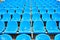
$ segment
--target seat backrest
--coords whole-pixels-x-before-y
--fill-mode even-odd
[[[44,34],[40,34],[36,36],[35,40],[50,40],[50,37],[48,35]]]
[[[25,30],[23,31],[28,30],[26,31],[30,30],[30,22],[28,21],[22,21],[20,24],[20,30]]]
[[[44,25],[42,21],[35,21],[33,24],[33,28],[36,29],[44,29]]]
[[[57,25],[55,21],[47,21],[46,26],[47,29],[57,29]]]
[[[31,37],[29,35],[25,34],[20,34],[22,35],[18,35],[16,38],[16,40],[31,40]]]
[[[32,14],[32,19],[33,21],[37,21],[41,20],[40,15],[39,13],[34,13],[36,14]]]
[[[11,36],[7,34],[3,34],[2,36],[4,40],[12,40],[12,37]]]
[[[20,21],[21,17],[20,14],[13,14],[12,21]]]
[[[60,40],[60,34],[57,34],[54,39],[55,40]]]
[[[22,20],[24,20],[29,21],[30,19],[30,14],[23,14],[22,16]]]
[[[10,14],[3,14],[2,22],[3,21],[9,21],[11,19]]]
[[[9,21],[7,27],[7,29],[11,30],[14,31],[12,30],[17,30],[18,29],[18,25],[17,22],[13,21]]]
[[[42,13],[42,17],[43,21],[50,21],[50,14],[45,14],[47,13],[43,14]]]

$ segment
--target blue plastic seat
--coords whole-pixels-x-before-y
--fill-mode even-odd
[[[7,14],[6,9],[0,9],[0,14],[5,14],[6,12]]]
[[[54,9],[53,8],[49,8],[48,10],[48,14],[54,14]]]
[[[40,15],[39,13],[34,13],[36,14],[32,14],[32,21],[37,21],[41,20]]]
[[[34,7],[36,7],[36,5],[33,2],[31,3],[32,7],[34,9]],[[36,8],[35,9],[36,9]]]
[[[20,26],[19,34],[20,33],[31,33],[31,29],[29,28],[31,28],[30,23],[29,21],[21,21]]]
[[[40,2],[40,5],[39,3],[37,4],[39,11],[40,9],[40,13],[42,13],[43,7]],[[45,10],[44,11],[45,13]]]
[[[1,7],[5,8],[3,7],[7,8],[5,9],[10,8],[10,1],[9,3],[10,0],[5,0],[7,1],[3,0],[4,1],[0,3],[4,6]],[[11,2],[12,2],[13,1],[11,1]]]
[[[47,28],[48,33],[60,33],[59,29],[58,31],[58,27],[56,23],[57,22],[50,20],[52,21],[47,21],[46,26],[46,30]]]
[[[0,2],[0,9],[4,8],[3,7],[3,6]]]
[[[38,9],[33,7],[32,12],[32,14],[37,13],[38,13]]]
[[[51,0],[51,3],[50,0],[48,0],[48,4],[56,6],[54,5],[56,5],[56,1],[58,0]],[[50,3],[49,4],[49,2],[50,2]]]
[[[18,9],[22,9],[24,5],[25,1],[26,0],[22,1],[24,0],[19,0],[15,2],[16,1],[14,0],[15,3],[14,4],[13,6],[16,6],[13,8],[18,7]]]
[[[47,4],[46,2],[48,1],[45,1],[45,0],[41,0],[41,1],[39,0],[39,2],[42,6],[45,6]],[[49,3],[49,2],[48,3]]]
[[[26,7],[27,5],[27,7],[30,6],[30,2],[26,2],[26,4],[25,9]]]
[[[50,7],[47,3],[45,6],[45,10],[46,8],[48,10],[48,14],[51,7],[52,10],[51,5]],[[51,11],[50,10],[50,12],[51,12]]]
[[[35,21],[33,24],[33,32],[36,33],[45,33],[44,25],[42,21]]]
[[[55,40],[60,40],[60,34],[57,34],[54,39]]]
[[[27,2],[26,3],[25,9],[30,9],[30,4],[31,3]]]
[[[3,34],[2,36],[2,40],[12,40],[12,37],[11,36],[7,34]]]
[[[50,37],[48,35],[44,34],[40,34],[36,36],[35,40],[50,40]]]
[[[60,14],[60,8],[57,8],[56,11],[56,13]]]
[[[5,33],[13,34],[17,32],[18,28],[18,25],[16,21],[8,21],[6,29],[4,32]]]
[[[0,40],[12,40],[12,37],[10,35],[6,34],[2,34],[1,36],[0,34]]]
[[[3,21],[0,21],[0,33],[2,33],[3,29],[4,31],[5,26]]]
[[[10,0],[7,0],[1,3],[4,3],[2,5],[4,6],[2,7],[9,8],[14,5],[11,5],[15,3],[16,2],[13,2],[13,0],[10,2]]]
[[[31,40],[31,37],[29,35],[25,34],[20,34],[22,35],[18,35],[16,39],[17,40]]]
[[[23,14],[22,17],[23,22],[25,20],[26,21],[30,21],[30,14]]]
[[[30,9],[28,8],[27,7],[24,11],[24,13],[30,13]]]
[[[16,13],[18,14],[22,14],[22,9],[16,9]]]
[[[20,18],[21,20],[20,14],[13,14],[12,22],[13,21],[20,21]]]
[[[8,14],[14,14],[14,7],[13,9],[11,8],[12,9],[8,9]]]
[[[46,9],[42,8],[40,9],[38,10],[40,10],[40,14],[45,14],[46,13]]]
[[[57,14],[52,14],[52,19],[55,21],[60,21],[60,14],[56,13]]]
[[[50,21],[51,19],[50,20],[50,15],[48,14],[42,14],[42,20],[45,21]]]
[[[3,14],[3,18],[0,20],[4,21],[8,21],[12,18],[10,18],[10,14]]]
[[[16,8],[16,5],[18,5],[16,3],[17,1],[15,2],[15,0],[13,0],[11,2],[9,2],[10,0],[8,0],[8,3],[7,4],[8,4],[8,6],[12,7],[12,8]],[[10,4],[9,4],[10,3]]]

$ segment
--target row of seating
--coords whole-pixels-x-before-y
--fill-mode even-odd
[[[8,0],[5,1],[0,3],[0,10],[1,8],[6,8],[6,9],[9,9],[10,6],[10,9],[11,9],[11,7],[16,9],[16,8],[19,8],[22,9],[22,8],[30,8],[30,6],[33,8],[35,7],[38,7],[38,9],[41,9],[42,8],[50,9],[52,7],[52,10],[53,8],[59,8],[59,7],[56,7],[56,5],[60,6],[58,5],[58,2],[57,2],[55,0],[50,2],[48,0],[46,1],[44,0],[41,1],[40,0],[37,1],[37,0],[33,0],[33,1],[32,0],[31,1],[29,0],[26,1],[26,0],[19,0],[15,2],[15,0],[12,1],[10,2],[10,0],[8,1]],[[54,2],[53,4],[52,2]],[[47,6],[47,5],[49,5]],[[5,6],[3,7],[3,6]],[[43,3],[42,3],[43,2]],[[48,4],[47,4],[48,3]],[[37,5],[37,6],[36,5]],[[8,6],[8,7],[7,7]],[[45,6],[45,7],[44,7]]]
[[[15,14],[15,13],[19,14],[26,13],[30,14],[31,11],[32,14],[37,13],[39,12],[41,14],[46,14],[44,13],[52,14],[56,13],[60,14],[60,10],[59,12],[60,8],[54,9],[51,8],[47,9],[43,8],[39,7],[41,8],[36,9],[38,8],[34,8],[30,10],[30,8],[20,9],[0,9],[0,14],[7,14],[5,13],[11,14]]]
[[[54,8],[58,8],[55,6],[60,6],[60,2],[59,2],[56,0],[40,0],[42,1],[38,0],[39,1],[35,0],[36,4],[37,5],[46,6],[46,8],[50,8],[48,7],[51,6]]]
[[[23,8],[24,5],[26,0],[18,0],[17,2],[16,0],[12,0],[12,1],[11,0],[5,0],[6,1],[0,2],[0,8],[4,8],[5,7],[5,8],[11,8],[12,7],[12,8],[17,8],[18,6],[19,8]],[[11,2],[10,1],[11,1]],[[19,6],[20,6],[20,7]]]
[[[49,38],[51,37],[45,34],[38,34],[35,38],[34,40],[52,40]],[[32,40],[30,36],[26,34],[20,34],[22,35],[18,35],[16,38],[16,40]],[[11,36],[7,34],[4,34],[0,35],[0,40],[13,40]],[[54,40],[60,40],[60,34],[57,34],[54,38]]]
[[[0,5],[0,8],[3,8],[3,6],[7,8],[11,7],[12,5],[13,8],[20,7],[22,8],[24,5],[24,4],[28,6],[30,6],[30,4],[33,6],[40,5],[44,6],[48,6],[46,5],[50,6],[48,5],[53,6],[54,9],[55,5],[56,5],[60,4],[59,2],[55,0],[51,0],[51,3],[50,0],[49,1],[47,0],[46,1],[44,0],[39,1],[41,0],[36,1],[38,0],[17,0],[19,1],[13,0],[10,2],[10,0],[6,0],[6,1],[0,3],[1,7]],[[42,2],[43,2],[43,3],[42,4]],[[36,5],[35,4],[36,2]],[[47,3],[48,3],[48,4],[47,5]],[[7,6],[8,6],[9,7],[7,7]],[[47,8],[48,7],[46,7],[46,8]]]
[[[32,33],[30,32],[37,33],[46,33],[46,30],[47,30],[48,33],[54,33],[52,34],[56,33],[60,33],[60,29],[59,31],[60,27],[60,23],[59,21],[59,26],[56,25],[58,24],[54,21],[47,21],[45,26],[44,23],[41,21],[34,21],[31,26],[31,22],[27,21],[15,22],[17,21],[10,21],[6,22],[0,21],[0,33],[3,33],[1,32],[6,33],[13,34],[17,33],[18,30],[18,33]],[[45,28],[46,26],[46,29]],[[32,30],[32,28],[33,28],[33,29]]]
[[[39,20],[48,21],[52,20],[56,21],[60,21],[60,14],[55,13],[57,14],[42,14],[36,13],[31,15],[27,13],[25,13],[21,15],[17,14],[4,14],[2,15],[1,13],[0,17],[0,21],[23,21],[21,20],[28,21],[32,21],[30,20],[35,21],[41,21]]]

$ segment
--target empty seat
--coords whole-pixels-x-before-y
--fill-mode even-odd
[[[57,34],[54,39],[55,40],[60,40],[60,34]]]
[[[43,9],[38,9],[40,10],[40,14],[45,14],[46,13],[46,9],[42,8]]]
[[[20,34],[22,35],[18,35],[16,38],[16,40],[31,40],[31,37],[29,35],[25,34]]]
[[[30,5],[29,4],[31,3],[27,2],[26,3],[25,9],[28,10],[26,12],[30,10]]]
[[[30,9],[27,8],[23,11],[26,13],[30,13]]]
[[[50,37],[48,35],[44,34],[40,34],[36,36],[35,40],[50,40]]]
[[[38,13],[38,9],[33,7],[32,12],[32,14],[37,13]]]
[[[4,8],[5,6],[6,10],[8,8],[9,9],[11,7],[14,2],[13,2],[14,1],[9,2],[11,0],[5,0],[7,1],[3,0],[2,4]],[[11,5],[11,2],[13,3]]]
[[[5,26],[3,21],[0,21],[0,33],[2,33],[3,29],[4,31]]]
[[[42,14],[42,20],[45,21],[50,21],[50,15],[48,14]]]
[[[0,2],[0,9],[4,8],[3,7],[3,6]]]
[[[16,9],[16,13],[18,14],[22,14],[22,9]]]
[[[7,24],[6,30],[3,32],[6,33],[12,34],[16,33],[18,29],[18,25],[16,21],[9,21]]]
[[[40,15],[39,13],[34,13],[36,14],[32,14],[32,21],[37,21],[41,20]]]
[[[45,33],[44,25],[42,21],[34,21],[33,26],[33,32],[36,33]]]
[[[56,11],[56,13],[60,14],[60,8],[57,8]]]
[[[21,21],[20,26],[19,34],[20,33],[31,33],[30,26],[31,28],[30,23],[29,21]]]
[[[3,14],[2,17],[2,19],[0,20],[5,21],[9,21],[11,19],[10,14]]]
[[[54,14],[54,9],[53,8],[49,8],[48,10],[48,14]]]
[[[35,3],[33,2],[30,4],[32,5],[32,9],[35,9],[36,10],[37,9]],[[35,7],[36,8],[34,8],[34,7]],[[35,10],[33,10],[33,11],[34,11]]]
[[[39,11],[40,9],[41,14],[44,7],[40,4],[42,3],[38,4],[40,3],[37,4]],[[45,13],[45,10],[44,11]]]
[[[47,28],[48,33],[59,33],[60,31],[59,32],[58,27],[56,23],[57,22],[50,20],[52,21],[47,21],[46,26],[46,30]]]
[[[20,21],[21,17],[20,14],[13,14],[12,21]]]
[[[14,14],[14,9],[8,9],[8,13],[10,14]]]
[[[55,21],[60,21],[60,14],[56,13],[57,14],[52,14],[52,19]]]
[[[1,36],[1,40],[12,40],[12,37],[10,35],[6,34],[2,34]]]
[[[23,22],[25,20],[26,21],[30,21],[30,14],[23,14],[22,17]]]
[[[29,8],[30,10],[30,2],[26,2],[26,4],[25,8]]]
[[[6,12],[7,14],[6,9],[0,9],[0,14],[5,14]]]

